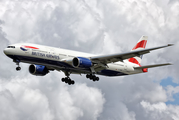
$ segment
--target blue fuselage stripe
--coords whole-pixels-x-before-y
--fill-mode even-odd
[[[59,61],[45,59],[33,57],[25,56],[13,55],[9,55],[7,56],[13,59],[18,60],[19,60],[23,62],[23,61],[29,63],[44,65],[56,66],[62,68],[62,70],[69,70],[80,71],[84,71],[84,73],[88,72],[89,73],[91,72],[90,68],[75,68],[72,66],[66,63]],[[128,75],[126,74],[121,72],[110,70],[104,69],[106,70],[102,70],[99,72],[97,72],[97,74],[107,76],[117,76]]]

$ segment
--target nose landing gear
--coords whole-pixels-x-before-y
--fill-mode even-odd
[[[16,71],[20,71],[21,69],[21,67],[19,65],[20,61],[18,60],[13,60],[13,62],[15,62],[18,67],[16,67]]]
[[[16,70],[19,71],[21,70],[21,67],[16,67]]]

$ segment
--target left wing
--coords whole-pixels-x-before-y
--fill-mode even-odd
[[[169,45],[162,46],[151,48],[139,50],[137,50],[129,52],[117,54],[106,55],[98,56],[90,57],[91,61],[94,63],[101,64],[103,66],[107,65],[109,63],[115,62],[122,61],[126,59],[131,58],[137,56],[139,56],[145,54],[150,53],[150,51],[162,48],[168,47],[174,45],[172,44],[167,44]]]

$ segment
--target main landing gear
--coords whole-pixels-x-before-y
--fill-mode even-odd
[[[70,85],[74,85],[75,83],[75,81],[70,79],[69,77],[66,77],[61,79],[62,81],[63,82],[64,82]]]
[[[68,77],[66,77],[61,79],[61,81],[66,83],[70,85],[74,85],[75,83],[75,81],[70,79],[69,75],[70,77],[70,72],[66,72],[68,71],[64,72],[66,74],[64,75]]]
[[[97,76],[91,74],[87,74],[86,77],[86,78],[90,78],[88,79],[95,81],[93,82],[98,81],[99,81],[99,77],[95,77]]]
[[[17,65],[16,70],[16,71],[20,71],[21,69],[21,67],[19,65],[20,61],[18,60],[13,60],[16,64]]]
[[[71,74],[66,74],[65,72],[65,74],[67,77],[61,79],[61,81],[66,83],[70,85],[74,85],[75,83],[75,81],[70,79],[69,75]],[[86,78],[90,78],[88,79],[95,81],[93,82],[98,81],[99,81],[99,77],[94,76],[96,75],[91,74],[87,74],[86,77]]]

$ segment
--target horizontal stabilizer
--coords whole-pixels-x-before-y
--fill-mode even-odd
[[[164,63],[166,64],[161,64],[149,65],[138,67],[134,67],[134,69],[139,69],[150,68],[163,66],[169,65],[173,65],[170,63]]]

